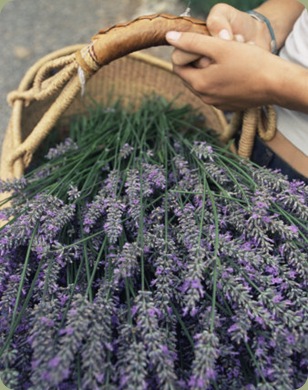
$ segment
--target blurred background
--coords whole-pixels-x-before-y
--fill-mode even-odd
[[[167,13],[179,15],[184,12],[188,5],[191,9],[192,16],[204,19],[212,6],[219,1],[212,0],[110,0],[19,0],[11,0],[2,10],[0,15],[0,144],[10,116],[11,110],[6,101],[6,97],[9,92],[17,88],[20,81],[24,74],[33,63],[43,56],[57,49],[78,43],[88,43],[93,35],[100,29],[108,27],[119,22],[128,21],[139,16],[154,13]],[[231,0],[225,2],[242,10],[254,8],[263,1],[257,0]],[[169,61],[171,49],[167,47],[151,48],[150,53]]]
[[[262,0],[232,0],[228,1],[223,1],[223,2],[235,7],[244,11],[255,8],[263,2]],[[207,13],[213,5],[217,4],[220,1],[210,0],[191,0],[191,7],[193,11],[198,13],[202,12]],[[186,3],[182,0],[180,0],[184,3]]]

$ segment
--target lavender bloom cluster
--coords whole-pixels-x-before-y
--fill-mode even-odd
[[[0,377],[9,388],[14,389],[152,390],[277,389],[293,390],[302,386],[307,379],[308,325],[307,297],[308,267],[307,249],[308,189],[303,182],[289,182],[281,174],[263,169],[231,156],[202,130],[184,138],[177,130],[195,116],[187,109],[177,109],[156,100],[141,108],[138,113],[122,115],[118,108],[102,112],[83,124],[93,128],[84,130],[84,139],[74,131],[70,140],[51,150],[46,163],[41,169],[57,176],[40,176],[35,172],[18,182],[0,184],[5,190],[15,191],[13,206],[0,215],[3,220],[9,216],[10,220],[0,231]],[[117,124],[124,140],[121,145],[119,133],[107,144]],[[73,148],[75,153],[67,157],[65,149]],[[104,141],[96,139],[104,130],[106,134]],[[86,141],[95,145],[90,149],[85,147]],[[57,169],[49,169],[54,162]]]

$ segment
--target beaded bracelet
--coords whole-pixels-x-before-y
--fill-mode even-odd
[[[271,45],[271,51],[273,54],[277,54],[278,50],[277,47],[277,43],[274,31],[268,18],[258,12],[253,10],[250,10],[246,12],[252,16],[250,17],[252,17],[261,22],[263,22],[266,24],[270,34],[271,38],[270,47]]]

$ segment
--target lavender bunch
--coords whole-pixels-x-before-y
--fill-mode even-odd
[[[307,286],[308,276],[307,241],[308,189],[304,182],[289,182],[280,173],[260,168],[229,153],[209,130],[201,129],[198,115],[188,107],[178,107],[153,96],[134,113],[126,111],[119,103],[110,109],[96,109],[87,117],[72,123],[69,139],[52,148],[43,162],[29,171],[22,180],[0,184],[3,191],[12,191],[11,207],[1,212],[0,219],[9,221],[1,228],[0,243],[0,376],[7,386],[18,389],[185,389],[293,389],[302,386],[307,377]]]

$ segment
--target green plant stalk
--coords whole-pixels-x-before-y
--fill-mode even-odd
[[[90,192],[96,187],[93,183],[99,176],[98,171],[107,164],[112,162],[117,169],[127,169],[135,166],[134,161],[138,157],[135,149],[124,167],[120,155],[121,146],[126,142],[136,145],[140,148],[140,154],[145,160],[163,164],[165,168],[165,177],[168,177],[168,162],[176,154],[169,140],[169,136],[179,140],[189,150],[193,144],[190,138],[179,134],[172,124],[168,130],[166,124],[172,118],[168,117],[168,112],[163,115],[158,111],[157,115],[153,115],[149,124],[150,113],[144,118],[140,115],[133,120],[129,119],[126,127],[123,123],[120,130],[115,134],[111,128],[97,140],[97,134],[92,134],[89,130],[84,142],[80,134],[82,146],[79,151],[67,156],[67,163],[61,166],[57,160],[49,165],[58,168],[54,172],[45,191],[62,196],[66,192],[70,183],[78,184],[83,194],[86,190]],[[214,332],[215,314],[215,309],[220,304],[216,301],[217,287],[217,268],[221,265],[218,254],[219,246],[219,222],[215,199],[224,196],[229,199],[234,199],[214,179],[209,177],[202,164],[197,158],[193,158],[193,162],[198,168],[204,186],[203,197],[203,205],[207,194],[212,204],[215,228],[214,258],[212,302],[212,308],[210,322],[210,331]],[[77,270],[68,275],[73,292],[82,270],[86,268],[87,286],[86,295],[91,301],[93,297],[92,286],[99,262],[105,250],[106,238],[102,244],[93,267],[89,264],[87,242],[92,238],[103,233],[103,230],[85,237],[82,233],[82,238],[76,242],[66,245],[65,249],[78,244],[83,244],[84,256]],[[230,157],[227,151],[222,148],[216,163],[226,170],[233,181],[239,182],[233,170],[234,168],[252,191],[257,187],[249,175],[249,170],[244,167],[239,167],[234,156]],[[21,311],[17,317],[17,307],[19,303],[23,284],[19,284],[18,299],[14,308],[13,316],[12,331],[9,335],[3,350],[7,348],[29,301],[42,264],[41,264],[33,280]],[[159,136],[160,143],[155,139],[154,157],[148,157],[144,151],[152,138],[150,133],[155,131]],[[131,298],[136,295],[130,280],[125,280],[125,289],[129,307]],[[193,339],[173,304],[176,316],[182,327],[184,333],[193,346]],[[279,211],[290,222],[294,221],[301,222],[275,203],[271,206]],[[141,262],[141,270],[142,290],[149,289],[144,270],[144,259],[142,255]],[[170,221],[167,214],[168,207],[167,190],[165,190],[165,240],[167,236],[167,227]],[[141,182],[140,196],[141,210],[154,204],[156,199],[148,203],[142,196],[142,179]],[[143,248],[143,214],[140,218],[138,241]],[[26,257],[22,275],[23,282],[29,259],[29,255],[34,235],[33,233]],[[244,199],[237,200],[243,208],[248,208],[249,203],[245,192],[241,192]],[[204,213],[204,206],[203,206],[199,232],[199,243],[202,237],[202,228]],[[79,210],[86,200],[84,193],[77,202]],[[93,154],[103,142],[106,146],[101,153]],[[212,191],[209,184],[209,180],[223,193]],[[39,192],[40,181],[31,184],[33,189]],[[256,359],[249,346],[245,347],[254,359],[254,363],[258,368]],[[188,197],[195,193],[187,191],[176,191]],[[259,292],[256,285],[250,281],[248,275],[244,275],[247,281]],[[112,265],[108,267],[108,278],[112,278]],[[137,166],[142,176],[142,166],[139,161]],[[53,185],[53,181],[63,177],[59,182]],[[89,151],[89,145],[96,145]],[[148,123],[143,127],[143,119]],[[175,121],[183,125],[185,121]],[[165,253],[169,252],[166,244]],[[110,122],[106,119],[105,124]],[[65,321],[65,314],[62,320]]]
[[[83,242],[83,257],[85,261],[86,274],[88,285],[90,285],[91,276],[90,275],[90,266],[88,256],[87,243],[85,239]],[[89,294],[88,297],[90,302],[94,301],[93,300],[93,297],[92,290],[93,289],[89,290]],[[79,206],[78,208],[78,212],[79,220],[81,220],[81,212]],[[84,237],[84,231],[82,225],[80,226],[81,230],[81,236]]]
[[[90,290],[92,287],[92,285],[94,278],[99,262],[101,259],[103,252],[105,249],[106,244],[107,240],[107,236],[105,236],[105,237],[99,251],[93,267],[92,273],[89,280],[86,292],[85,293],[86,296],[90,294]]]
[[[6,340],[3,346],[0,350],[0,355],[1,357],[4,352],[9,346],[14,335],[14,333],[22,318],[29,303],[32,296],[33,291],[40,272],[41,268],[43,264],[43,260],[41,260],[39,264],[36,272],[34,276],[30,287],[22,307],[19,313],[16,318],[15,323],[11,325],[10,331]]]
[[[210,198],[212,205],[214,217],[215,229],[215,234],[214,253],[214,257],[215,263],[214,261],[213,280],[212,306],[210,325],[210,330],[212,334],[214,332],[215,320],[216,299],[217,289],[217,266],[221,266],[220,260],[218,256],[219,242],[219,223],[217,211],[214,197],[209,187],[205,173],[204,174],[204,180],[206,188],[206,190]]]
[[[31,236],[28,246],[25,259],[21,276],[21,278],[18,289],[16,300],[14,307],[12,318],[12,324],[14,324],[19,304],[22,291],[29,262],[32,244],[37,230],[38,226],[36,225]]]

